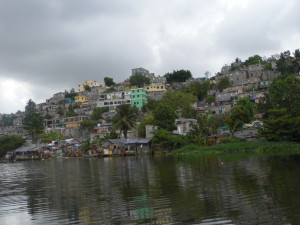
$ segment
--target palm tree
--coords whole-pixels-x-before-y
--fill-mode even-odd
[[[127,135],[128,131],[134,128],[137,117],[137,108],[134,108],[127,104],[125,104],[117,107],[116,114],[113,119],[113,121],[114,127],[113,125],[114,130],[119,130],[121,134],[123,131],[124,138],[128,139],[127,138]]]

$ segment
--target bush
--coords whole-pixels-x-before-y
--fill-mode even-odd
[[[245,142],[245,139],[231,138],[226,138],[222,139],[221,143],[225,143],[223,144],[230,143],[236,143]]]
[[[5,155],[8,151],[12,151],[22,146],[26,141],[25,139],[18,136],[5,136],[0,138],[0,157],[6,156]]]

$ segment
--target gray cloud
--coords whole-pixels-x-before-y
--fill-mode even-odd
[[[213,74],[219,71],[224,64],[229,63],[236,57],[244,59],[254,54],[269,55],[288,49],[300,48],[288,40],[296,40],[299,30],[300,17],[297,11],[300,7],[299,2],[295,0],[287,0],[284,4],[279,0],[268,1],[248,0],[241,1],[235,0],[215,0],[211,1],[197,0],[150,1],[118,0],[105,1],[101,0],[25,0],[21,1],[13,0],[8,1],[0,0],[0,78],[4,80],[9,78],[21,82],[30,84],[32,88],[30,92],[33,99],[45,100],[56,92],[71,88],[87,79],[102,81],[105,76],[113,77],[117,81],[122,81],[130,75],[131,68],[142,66],[157,74],[161,74],[178,69],[190,69],[195,77],[202,76],[207,69]],[[0,99],[0,112],[4,112],[3,105],[6,100]]]

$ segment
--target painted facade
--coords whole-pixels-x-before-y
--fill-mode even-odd
[[[138,88],[136,89],[132,89],[131,92],[130,97],[131,95],[131,106],[134,107],[134,106],[138,108],[139,109],[141,109],[144,104],[147,103],[147,98],[148,94],[146,90],[142,88]]]
[[[81,84],[78,85],[77,93],[78,92],[86,91],[85,90],[85,88],[84,88],[86,85],[90,87],[90,88],[95,87],[105,87],[105,84],[90,80],[86,80],[85,83]]]

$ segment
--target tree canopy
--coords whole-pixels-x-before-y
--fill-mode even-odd
[[[260,131],[260,135],[272,141],[280,141],[284,140],[293,141],[300,141],[300,80],[293,75],[289,74],[285,74],[276,78],[273,83],[269,89],[269,96],[268,101],[264,104],[268,110],[265,115],[265,119],[263,121],[263,127]]]
[[[102,117],[103,113],[110,111],[109,110],[109,108],[107,107],[100,107],[102,108],[97,108],[93,110],[91,117],[92,120],[97,121],[101,119],[103,119],[103,115]]]
[[[43,122],[43,118],[36,110],[36,104],[30,99],[27,104],[25,108],[25,116],[23,124],[24,125],[24,129],[28,131],[28,133],[32,135],[32,142],[34,143],[37,141],[38,137],[39,134],[43,133],[44,127]]]
[[[272,106],[277,109],[284,108],[288,111],[286,112],[290,114],[293,116],[299,116],[300,114],[300,82],[299,78],[298,78],[293,75],[289,74],[285,74],[275,78],[273,83],[269,89],[270,99]]]
[[[0,121],[0,126],[2,127],[11,126],[13,125],[13,121],[15,117],[15,116],[14,114],[10,114],[8,115],[3,115]]]
[[[241,98],[237,101],[237,105],[232,108],[229,114],[230,115],[227,115],[225,119],[225,123],[228,127],[231,133],[232,133],[237,129],[242,127],[244,123],[248,123],[252,121],[254,116],[254,107],[253,105],[248,98]]]
[[[105,77],[104,80],[106,86],[109,87],[116,85],[116,84],[113,80],[113,78],[107,77]]]
[[[129,79],[130,85],[132,86],[136,86],[141,87],[145,85],[150,84],[150,79],[141,74],[134,74],[136,75],[132,75]]]
[[[116,114],[113,118],[113,129],[115,130],[119,130],[121,134],[121,132],[123,132],[124,138],[128,139],[127,138],[128,131],[134,128],[135,126],[136,121],[137,117],[137,112],[138,112],[137,108],[131,106],[127,104],[124,104],[117,107]]]
[[[163,129],[168,131],[172,131],[177,128],[176,127],[174,124],[177,117],[177,115],[173,109],[168,105],[164,104],[159,104],[156,108],[153,113],[154,123],[158,128]]]
[[[200,100],[206,99],[204,98],[207,96],[208,91],[211,86],[210,81],[198,82],[199,81],[194,81],[190,83],[185,89],[186,92],[194,95]]]
[[[250,57],[249,57],[243,64],[247,66],[256,64],[260,64],[263,60],[261,56],[257,55],[255,55]]]
[[[25,144],[26,140],[25,139],[18,136],[3,136],[5,137],[0,137],[0,158],[4,156],[8,151],[12,151],[15,150],[20,147],[24,144]]]
[[[182,70],[184,69],[180,70],[175,71],[175,70],[171,73],[167,73],[163,76],[166,77],[168,83],[169,81],[169,83],[176,82],[185,82],[187,79],[192,78],[192,75],[190,71],[188,70]]]
[[[178,112],[181,117],[190,118],[195,118],[196,114],[196,110],[191,106],[196,103],[198,99],[195,95],[182,91],[167,91],[161,101],[162,104],[170,106],[173,110],[174,111],[178,111]]]
[[[197,116],[197,122],[192,125],[192,129],[191,130],[188,134],[187,136],[191,143],[194,143],[198,145],[206,145],[208,141],[208,137],[216,134],[217,132],[217,128],[222,124],[215,114],[207,113],[206,114]]]
[[[221,92],[226,88],[230,87],[231,85],[231,84],[228,77],[224,77],[220,79],[216,86],[219,92]]]

